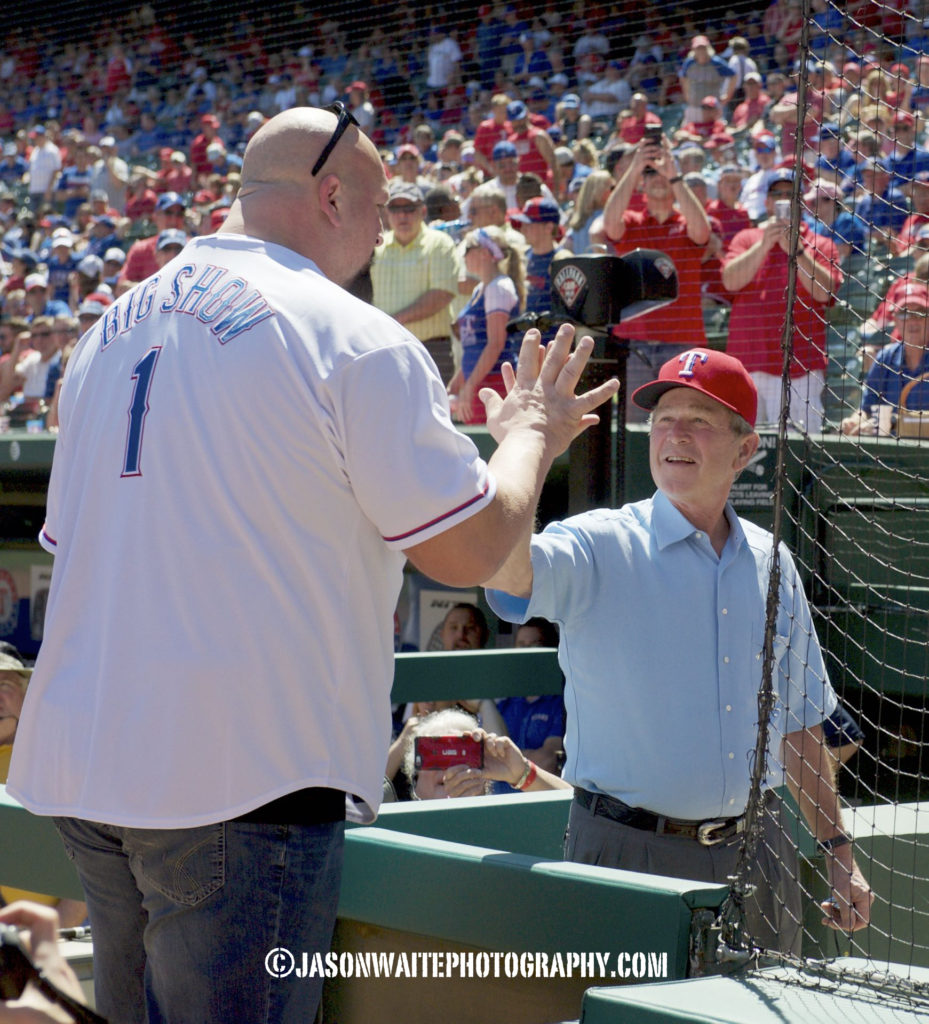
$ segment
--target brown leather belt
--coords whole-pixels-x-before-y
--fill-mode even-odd
[[[744,817],[698,821],[679,820],[658,815],[645,809],[632,807],[617,799],[603,794],[595,793],[575,786],[575,801],[596,816],[600,816],[627,826],[657,834],[692,839],[704,846],[715,845],[744,832]]]

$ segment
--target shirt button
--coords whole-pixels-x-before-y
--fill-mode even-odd
[[[695,533],[695,538],[698,539],[702,539],[703,535],[700,531]]]
[[[731,805],[735,803],[735,798],[731,798],[729,801],[730,806]]]
[[[732,710],[732,706],[727,704],[725,709],[727,712],[731,712]]]
[[[728,755],[729,759],[734,759],[734,755],[735,756],[733,752],[730,752]]]
[[[761,653],[757,653],[756,656],[756,660],[760,660],[761,658]]]
[[[724,615],[728,614],[728,609],[724,608],[722,610],[722,614]]]
[[[724,663],[728,664],[730,662],[730,658],[728,656],[724,656]]]

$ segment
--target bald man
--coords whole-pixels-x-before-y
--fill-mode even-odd
[[[488,465],[451,423],[443,385],[425,350],[403,326],[345,291],[371,262],[388,190],[376,149],[343,112],[300,108],[273,117],[253,136],[243,160],[242,187],[219,234],[194,239],[157,273],[121,297],[84,337],[72,356],[61,393],[59,433],[41,542],[55,557],[43,645],[22,716],[8,787],[31,811],[54,816],[86,889],[93,929],[97,1007],[110,1021],[313,1021],[322,978],[297,976],[291,957],[328,950],[339,892],[344,820],[372,821],[378,808],[389,736],[393,616],[406,557],[430,578],[469,587],[491,576],[530,525],[542,482],[553,460],[596,417],[592,409],[616,391],[615,381],[580,397],[573,392],[593,342],[583,338],[572,355],[570,327],[542,350],[537,332],[528,333],[505,400],[488,392],[488,421],[499,446]]]

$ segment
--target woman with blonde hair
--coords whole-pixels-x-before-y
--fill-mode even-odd
[[[575,254],[580,255],[590,251],[590,229],[594,222],[602,213],[615,182],[612,175],[604,170],[597,170],[587,176],[581,188],[572,213],[568,222],[568,232],[563,244]]]
[[[504,361],[515,361],[516,347],[508,339],[506,323],[524,308],[526,293],[525,265],[522,253],[510,243],[501,228],[490,226],[468,232],[464,240],[464,260],[469,276],[479,280],[468,302],[457,318],[456,331],[462,346],[461,366],[448,384],[448,394],[453,397],[453,415],[463,423],[486,423],[486,412],[479,395],[481,387],[490,387],[505,397],[501,368]]]

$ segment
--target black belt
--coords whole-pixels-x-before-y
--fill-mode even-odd
[[[596,816],[600,816],[627,826],[657,834],[693,839],[704,846],[713,846],[744,831],[744,817],[698,821],[679,820],[658,815],[645,809],[632,807],[615,798],[585,790],[575,786],[575,801]]]

